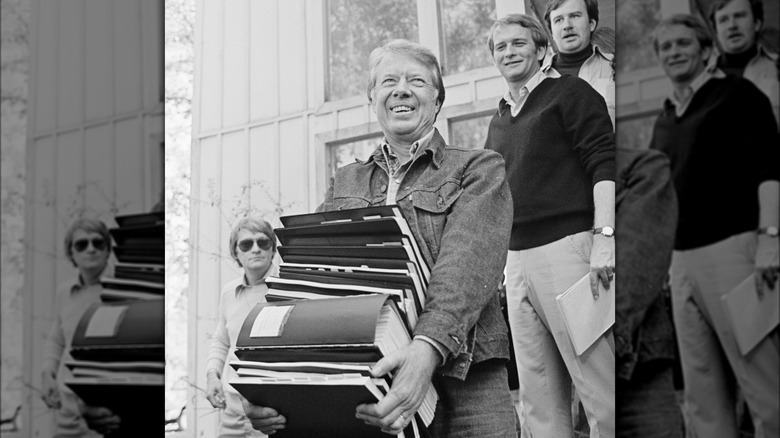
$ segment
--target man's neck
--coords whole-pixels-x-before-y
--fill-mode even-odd
[[[247,285],[251,286],[260,285],[263,281],[265,272],[261,273],[255,270],[245,270],[245,280]]]
[[[756,44],[754,44],[743,52],[735,53],[722,53],[718,60],[718,67],[730,74],[736,74],[741,75],[747,65],[758,53],[758,48]]]
[[[576,52],[568,53],[561,52],[558,54],[557,61],[568,65],[577,64],[581,65],[586,60],[593,54],[593,45],[590,43],[580,50]]]
[[[86,287],[94,285],[100,283],[100,277],[102,273],[103,269],[97,270],[81,270],[79,276],[82,284]]]

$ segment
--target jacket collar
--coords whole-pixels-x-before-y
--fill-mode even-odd
[[[418,152],[412,160],[415,161],[425,154],[431,155],[433,164],[438,170],[444,158],[446,144],[443,138],[440,134],[437,128],[434,128],[432,137],[423,148],[423,150]],[[384,160],[382,145],[384,141],[375,148],[370,157],[366,160],[356,159],[357,162],[363,165],[369,165],[374,164],[379,159]]]

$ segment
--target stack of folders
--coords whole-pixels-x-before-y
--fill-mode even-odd
[[[367,426],[354,418],[355,408],[360,403],[376,403],[389,389],[393,377],[378,379],[370,377],[370,366],[387,354],[410,342],[412,331],[424,306],[430,271],[413,233],[398,207],[393,205],[280,217],[284,227],[274,230],[281,243],[278,250],[282,260],[278,276],[267,278],[267,305],[261,305],[245,322],[246,337],[239,337],[236,354],[242,361],[231,364],[238,372],[240,381],[233,385],[242,393],[252,391],[258,405],[289,406],[286,436],[372,436],[383,436],[379,429]],[[426,426],[432,422],[437,396],[432,387],[422,407],[404,432],[404,436],[427,436]],[[286,319],[278,335],[249,337],[253,325]],[[307,419],[311,410],[319,413],[316,417]],[[290,314],[283,314],[277,309],[289,309]],[[299,335],[295,326],[304,328]],[[290,394],[282,398],[276,394]]]
[[[365,294],[383,293],[391,295],[398,304],[407,327],[411,333],[423,308],[430,274],[430,269],[407,222],[398,206],[391,205],[287,216],[279,218],[285,227],[274,230],[281,243],[278,250],[282,260],[278,277],[268,277],[268,301],[295,299],[314,299]]]
[[[164,356],[164,307],[161,300],[135,300],[118,303],[94,303],[84,314],[77,325],[72,342],[71,355],[73,359],[65,363],[73,375],[64,382],[90,406],[105,407],[121,417],[121,429],[111,436],[154,436],[164,429],[164,377],[165,373]]]
[[[229,362],[239,376],[228,382],[253,404],[274,408],[287,419],[286,428],[278,433],[279,437],[337,436],[342,437],[386,437],[378,428],[367,425],[355,418],[355,406],[365,403],[377,403],[389,392],[393,376],[378,378],[371,377],[370,369],[378,360],[410,342],[411,338],[396,301],[388,294],[366,294],[313,300],[291,300],[257,304],[245,320],[236,343],[236,356],[241,360]],[[433,419],[437,398],[435,390],[431,387],[415,417],[399,437],[428,437],[426,427]]]
[[[100,298],[105,302],[110,302],[130,300],[164,299],[164,284],[165,280],[164,265],[164,211],[140,214],[119,216],[115,217],[118,227],[109,230],[115,242],[113,249],[118,262],[115,267],[113,277],[104,277],[102,281],[103,291]]]

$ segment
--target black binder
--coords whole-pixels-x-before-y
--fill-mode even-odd
[[[165,311],[164,300],[146,300],[118,303],[94,303],[82,316],[75,330],[72,342],[71,356],[76,360],[113,362],[122,361],[164,361],[165,329],[164,319]],[[94,315],[103,307],[125,308],[120,318],[116,321],[115,330],[113,336],[89,336],[87,329]]]

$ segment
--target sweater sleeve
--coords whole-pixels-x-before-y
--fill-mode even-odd
[[[562,79],[568,91],[560,93],[563,124],[564,128],[569,132],[573,141],[572,146],[579,156],[593,185],[604,180],[615,181],[615,139],[612,124],[604,98],[585,81],[579,78],[565,75]]]
[[[207,362],[207,370],[214,369],[221,374],[223,369],[230,346],[230,342],[227,330],[226,311],[229,289],[229,287],[224,288],[220,297],[219,317],[215,331],[211,340]]]

